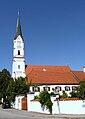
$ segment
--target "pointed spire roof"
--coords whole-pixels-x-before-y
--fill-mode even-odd
[[[17,23],[16,32],[14,40],[15,39],[20,35],[23,39],[22,34],[20,21],[20,15],[18,10],[18,14]]]

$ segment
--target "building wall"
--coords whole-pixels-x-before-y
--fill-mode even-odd
[[[15,104],[14,108],[17,109],[21,110],[22,108],[22,102],[21,101],[24,96],[16,96],[15,100]]]
[[[69,114],[85,114],[85,100],[76,100],[78,101],[73,100],[75,101],[60,101],[60,112],[66,114],[64,113]]]
[[[52,109],[52,111],[53,109],[52,114],[60,114],[58,113],[65,114],[85,114],[85,100],[75,100],[63,101],[59,101],[59,103],[57,99],[57,101],[55,101],[56,97],[52,97],[51,99],[53,104]],[[38,101],[34,101],[34,98],[35,94],[28,94],[27,97],[27,111],[31,111],[36,112],[49,114],[49,110],[46,109],[46,108],[43,110],[42,111],[41,105]],[[13,108],[21,110],[22,108],[22,101],[21,101],[24,96],[17,96],[15,99],[15,107]]]
[[[24,44],[23,40],[20,35],[14,40],[14,47],[13,54],[13,58],[12,71],[12,76],[13,78],[17,78],[21,76],[22,77],[26,77],[25,72],[25,64],[24,51]]]
[[[44,112],[41,108],[41,106],[39,102],[38,101],[34,102],[36,101],[30,101],[34,99],[34,94],[28,94],[27,97],[27,107],[28,111],[38,112],[42,113],[46,113],[49,114],[49,111],[45,109],[47,108],[45,108]]]
[[[77,100],[63,101],[59,101],[59,104],[58,101],[55,101],[55,97],[52,97],[51,99],[53,103],[53,108],[52,106],[53,114],[60,114],[58,113],[65,114],[85,114],[85,100]],[[44,111],[42,110],[41,105],[38,101],[32,101],[34,98],[34,94],[28,94],[27,96],[27,100],[28,106],[27,104],[28,108],[28,111],[38,112],[42,113],[46,113],[49,114],[49,110],[46,110],[46,107]],[[60,107],[60,112],[59,110]]]

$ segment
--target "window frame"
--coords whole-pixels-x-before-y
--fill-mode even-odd
[[[65,86],[65,91],[70,91],[70,89],[71,91],[70,86]]]
[[[33,85],[32,90],[34,92],[40,92],[40,87],[34,87]]]
[[[45,90],[50,91],[50,87],[43,87],[44,92]]]
[[[62,91],[62,87],[61,86],[57,86],[56,85],[55,90],[59,92],[60,91]]]
[[[18,69],[20,69],[20,65],[18,65]]]

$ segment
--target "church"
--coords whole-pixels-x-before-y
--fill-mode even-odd
[[[56,92],[62,93],[62,91],[64,91],[69,95],[70,92],[75,89],[75,87],[79,85],[80,81],[83,81],[81,80],[85,79],[85,67],[83,67],[83,71],[76,71],[72,70],[69,66],[45,66],[39,65],[41,66],[36,65],[32,66],[34,65],[27,65],[25,64],[24,47],[24,39],[22,33],[20,20],[20,16],[18,12],[17,24],[15,36],[13,42],[14,46],[13,47],[13,55],[12,72],[12,77],[17,79],[18,77],[22,77],[27,78],[27,82],[32,84],[32,86],[30,88],[30,92],[32,92],[39,93],[40,91],[47,90],[50,92],[52,92],[54,90],[58,91]]]

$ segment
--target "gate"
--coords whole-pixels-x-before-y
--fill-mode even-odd
[[[21,103],[22,105],[22,110],[27,110],[27,98],[25,97],[23,98],[22,99]]]

